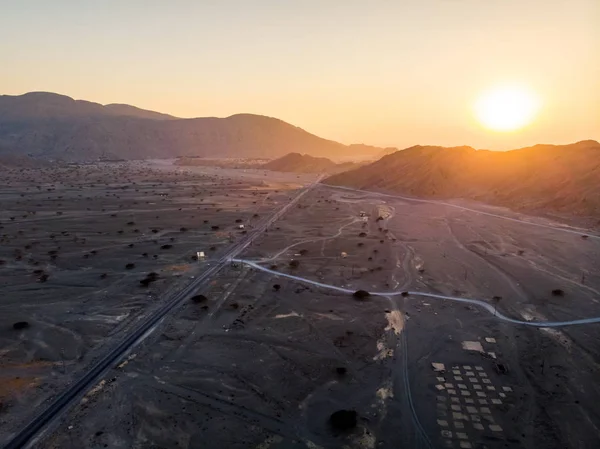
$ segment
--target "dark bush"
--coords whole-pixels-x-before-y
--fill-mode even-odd
[[[362,232],[357,236],[361,237],[365,237],[368,235],[364,232]]]
[[[352,429],[357,426],[357,415],[356,411],[350,410],[339,410],[330,415],[330,424],[334,429],[344,431]]]
[[[164,250],[172,248],[172,245],[168,244],[165,244],[160,247],[160,248]]]
[[[370,293],[365,290],[358,290],[354,292],[353,295],[356,299],[362,300],[367,298],[370,297]]]
[[[274,291],[279,291],[281,288],[282,287],[278,284],[274,284],[273,287]]]
[[[17,330],[21,330],[29,327],[31,325],[26,321],[21,321],[19,322],[15,322],[13,325],[13,329]]]
[[[135,265],[134,263],[129,263],[125,265],[125,268],[128,269],[132,269],[136,266]]]
[[[296,268],[299,267],[300,263],[298,260],[294,259],[293,259],[289,262],[289,266],[292,268]]]
[[[141,285],[146,287],[150,285],[150,283],[155,282],[158,278],[159,277],[158,273],[153,272],[149,272],[151,273],[148,273],[145,279],[140,280],[140,283]]]
[[[404,290],[401,294],[402,297],[407,297],[409,296],[409,292],[405,291]]]
[[[564,296],[565,294],[565,292],[561,289],[556,289],[552,290],[552,295],[555,296]]]
[[[207,297],[201,294],[199,294],[192,297],[191,296],[191,301],[195,302],[196,303],[201,303],[207,301],[208,299]]]

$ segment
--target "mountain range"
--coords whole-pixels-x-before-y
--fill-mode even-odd
[[[347,145],[321,138],[276,118],[249,114],[239,114],[224,118],[213,117],[185,119],[121,104],[103,105],[46,92],[33,92],[18,96],[0,95],[0,148],[14,155],[27,155],[32,157],[68,161],[88,161],[114,159],[142,159],[190,156],[253,158],[278,158],[290,152],[298,152],[335,158],[375,158],[381,153],[395,150],[360,144]]]
[[[447,148],[435,146],[416,146],[388,155],[373,163],[329,177],[323,183],[361,189],[394,192],[417,197],[446,199],[453,198],[466,198],[527,211],[554,211],[600,218],[600,144],[592,139],[568,145],[540,145],[503,152],[476,150],[467,146]]]

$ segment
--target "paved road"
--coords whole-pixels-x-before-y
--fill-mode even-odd
[[[322,178],[322,175],[314,182],[298,192],[298,194],[279,210],[256,225],[253,230],[242,239],[234,244],[222,257],[187,286],[172,297],[160,308],[152,313],[117,346],[94,365],[78,380],[62,393],[44,410],[11,439],[3,448],[7,449],[18,449],[28,447],[39,434],[43,430],[74,404],[83,395],[109,370],[118,364],[128,352],[150,334],[168,313],[180,305],[202,286],[210,278],[245,249],[270,226],[284,214],[308,192],[316,186]]]

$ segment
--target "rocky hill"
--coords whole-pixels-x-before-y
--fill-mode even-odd
[[[318,137],[290,124],[274,118],[248,114],[239,114],[224,118],[206,118],[182,119],[125,105],[102,105],[51,93],[36,92],[18,96],[0,96],[0,146],[14,154],[29,155],[33,157],[71,161],[89,161],[107,159],[140,159],[188,156],[252,158],[276,158],[290,152],[301,152],[314,155],[324,155],[331,158],[374,157],[384,149],[365,145],[345,145]]]
[[[430,146],[416,146],[388,155],[373,163],[360,168],[329,177],[324,183],[362,189],[395,192],[417,197],[438,198],[466,198],[528,211],[554,211],[600,218],[600,143],[589,140],[569,145],[541,145],[504,152],[498,152],[462,147],[449,148]]]
[[[290,153],[280,158],[266,163],[261,168],[274,171],[305,173],[337,173],[355,168],[359,165],[351,162],[343,163],[336,163],[324,157],[315,157],[308,155],[303,155],[299,153]]]

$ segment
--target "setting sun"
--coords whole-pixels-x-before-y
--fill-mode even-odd
[[[539,107],[539,101],[533,93],[525,88],[513,86],[505,86],[495,88],[485,93],[480,97],[475,106],[475,110],[476,116],[480,123],[487,128],[496,131],[513,131],[521,128],[529,124],[535,116]]]

